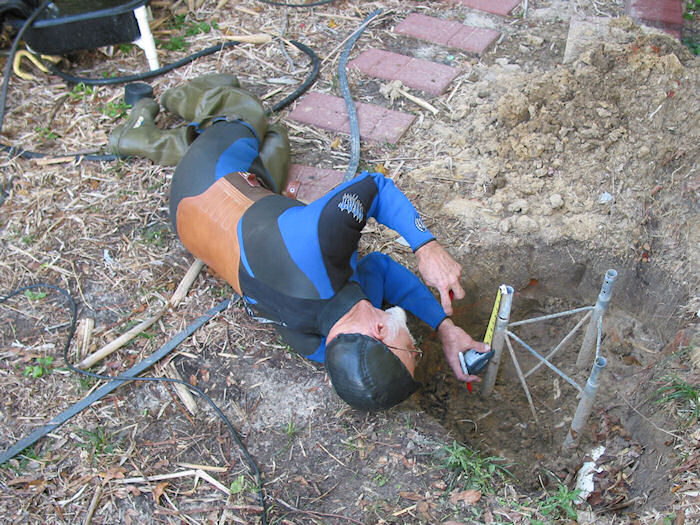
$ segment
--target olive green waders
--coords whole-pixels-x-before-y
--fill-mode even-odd
[[[173,129],[163,130],[156,126],[155,119],[160,109],[158,103],[151,98],[140,99],[134,105],[125,123],[115,128],[109,138],[110,148],[116,154],[126,156],[143,156],[158,164],[169,166],[177,165],[191,144],[201,132],[213,122],[220,119],[245,121],[254,129],[261,143],[260,157],[274,181],[272,190],[279,193],[284,189],[290,162],[288,137],[282,125],[268,125],[264,109],[257,97],[242,89],[235,75],[221,73],[201,76],[181,86],[168,89],[161,97],[161,103],[165,109],[181,117],[190,124]]]

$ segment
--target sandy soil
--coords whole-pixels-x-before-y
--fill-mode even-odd
[[[205,2],[188,13],[187,2],[174,3],[183,23],[174,24],[169,2],[154,3],[154,33],[161,42],[161,62],[170,62],[230,35],[263,31],[299,40],[313,47],[324,62],[313,89],[339,95],[336,76],[338,47],[368,13],[381,6],[387,12],[358,40],[353,56],[371,45],[452,65],[463,71],[442,97],[413,92],[440,109],[435,116],[401,97],[390,100],[380,93],[383,82],[350,73],[351,88],[357,99],[419,115],[397,146],[363,144],[362,168],[385,170],[417,205],[431,229],[463,266],[467,297],[457,304],[455,319],[476,337],[482,337],[498,283],[515,287],[514,321],[594,303],[606,269],[615,268],[619,274],[601,346],[608,363],[591,421],[577,452],[559,452],[576,405],[576,391],[545,368],[527,378],[538,419],[533,418],[511,362],[507,357],[491,398],[470,395],[449,376],[432,333],[413,323],[427,356],[417,372],[425,387],[404,404],[383,414],[364,414],[347,408],[333,392],[322,368],[291,353],[269,328],[255,323],[237,303],[203,327],[169,358],[183,378],[203,388],[232,420],[262,471],[272,523],[545,523],[573,518],[551,503],[561,486],[571,489],[587,452],[605,446],[588,502],[578,506],[578,522],[690,523],[698,517],[698,425],[683,402],[661,402],[659,390],[681,380],[697,388],[699,372],[690,357],[697,347],[698,277],[698,59],[669,37],[644,31],[623,16],[623,1],[572,2],[532,1],[527,18],[481,15],[445,2],[338,2],[312,11],[275,8],[253,1]],[[83,521],[94,503],[93,523],[258,522],[257,504],[245,461],[215,414],[202,402],[191,415],[173,389],[152,383],[125,385],[1,468],[0,513],[13,521],[59,523]],[[140,159],[109,163],[27,160],[2,156],[3,181],[12,188],[0,210],[0,274],[5,290],[44,281],[66,287],[79,303],[78,318],[96,322],[89,350],[100,348],[164,305],[193,261],[170,230],[167,207],[171,170]],[[60,355],[69,320],[64,301],[50,294],[46,298],[26,293],[0,306],[1,441],[3,450],[81,398],[94,386],[63,369]],[[104,151],[110,130],[123,119],[122,87],[68,88],[58,79],[37,73],[37,80],[12,79],[2,141],[51,154]],[[274,44],[236,47],[151,81],[157,95],[183,80],[210,71],[235,71],[244,86],[274,104],[304,79],[309,61],[296,50]],[[231,294],[231,289],[205,269],[182,304],[96,369],[115,375],[147,356],[200,314]],[[413,11],[501,31],[504,38],[479,57],[393,35],[392,26]],[[286,111],[279,116],[290,128],[295,162],[343,171],[348,162],[348,138],[285,120]],[[126,74],[143,68],[143,55],[135,48],[80,52],[60,65],[93,77]],[[361,250],[381,249],[413,268],[413,257],[388,229],[370,224]],[[552,348],[577,322],[565,319],[517,331],[535,348]],[[456,440],[485,459],[482,473],[461,474],[448,466],[449,449]],[[190,475],[141,483],[122,479],[184,472],[201,465],[233,493],[227,496],[208,481]],[[552,361],[582,385],[588,373],[575,369],[578,336]],[[24,373],[48,355],[56,358],[38,378]],[[178,35],[186,38],[188,49],[164,50]],[[516,348],[519,363],[525,371],[536,362]],[[180,125],[174,117],[162,114],[160,126]],[[218,25],[204,32],[202,21]]]

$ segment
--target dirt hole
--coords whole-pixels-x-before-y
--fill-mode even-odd
[[[504,457],[516,483],[525,491],[536,491],[556,478],[574,477],[587,450],[602,444],[606,447],[605,457],[617,465],[608,471],[613,477],[625,469],[632,469],[629,484],[606,493],[608,509],[614,510],[615,500],[624,495],[625,505],[646,504],[657,486],[658,498],[665,498],[666,473],[653,467],[655,459],[664,452],[664,437],[654,434],[652,425],[638,425],[639,418],[630,405],[632,398],[647,399],[652,395],[653,381],[647,381],[650,367],[659,360],[659,352],[677,322],[672,313],[683,300],[683,293],[671,285],[670,280],[634,260],[595,260],[584,248],[564,244],[557,246],[522,247],[519,252],[475,254],[472,261],[489,261],[470,268],[467,297],[456,305],[454,320],[476,339],[483,338],[499,283],[511,284],[515,289],[511,317],[512,322],[594,305],[607,269],[616,269],[618,275],[609,308],[604,319],[601,353],[607,360],[591,417],[581,438],[577,453],[561,450],[578,402],[576,389],[544,365],[526,379],[537,412],[537,422],[533,416],[506,345],[493,395],[483,399],[476,385],[472,395],[444,369],[437,340],[425,330],[415,329],[426,354],[425,362],[417,369],[417,378],[425,384],[418,397],[420,407],[439,421],[456,439],[484,455]],[[585,312],[517,327],[511,330],[542,355],[546,355],[570,332]],[[583,370],[577,369],[576,360],[587,323],[551,359],[552,363],[581,386],[585,386],[593,361]],[[512,342],[521,369],[526,373],[538,362],[524,347]],[[522,261],[518,265],[503,264],[499,261]],[[643,454],[655,456],[640,459]]]

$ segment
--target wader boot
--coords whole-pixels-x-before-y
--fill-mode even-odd
[[[126,122],[114,129],[109,138],[110,150],[117,155],[128,156],[134,155],[148,158],[155,163],[166,166],[173,166],[177,164],[185,153],[191,141],[193,131],[190,126],[167,130],[162,130],[155,125],[155,118],[160,109],[158,103],[151,98],[142,98],[135,103]]]
[[[196,124],[202,130],[217,118],[225,118],[230,121],[240,119],[250,124],[255,130],[258,140],[263,140],[267,126],[267,121],[262,104],[255,96],[240,88],[238,81],[235,76],[228,74],[212,74],[199,77],[184,85],[168,89],[161,97],[161,102],[166,109],[180,116],[185,120]]]
[[[269,126],[266,132],[259,152],[259,156],[264,166],[268,171],[271,180],[266,181],[270,190],[281,195],[286,186],[290,164],[290,148],[286,129],[280,123]]]

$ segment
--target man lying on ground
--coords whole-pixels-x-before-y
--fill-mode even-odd
[[[311,360],[324,363],[338,396],[357,409],[368,410],[386,409],[408,398],[420,385],[413,379],[416,364],[422,354],[407,328],[405,309],[437,331],[447,361],[459,381],[478,381],[478,377],[463,374],[457,353],[472,348],[485,353],[489,346],[475,341],[451,321],[451,295],[459,300],[465,295],[459,281],[462,268],[433,237],[408,199],[391,180],[378,173],[363,172],[307,205],[280,194],[286,185],[289,163],[289,146],[284,128],[268,125],[261,103],[241,88],[231,75],[209,75],[167,91],[162,98],[163,106],[194,123],[179,131],[162,131],[179,137],[172,160],[179,160],[171,183],[170,208],[172,225],[186,248],[224,278],[259,316],[271,321],[292,349]],[[385,254],[375,252],[360,258],[357,251],[362,230],[370,216],[401,234],[416,254],[419,272],[427,284],[438,289],[440,303],[418,277]],[[161,156],[157,147],[148,151],[148,141],[137,138],[140,102],[136,104],[126,125],[113,135],[112,144],[121,153]],[[152,125],[147,132],[155,136],[160,131]]]

